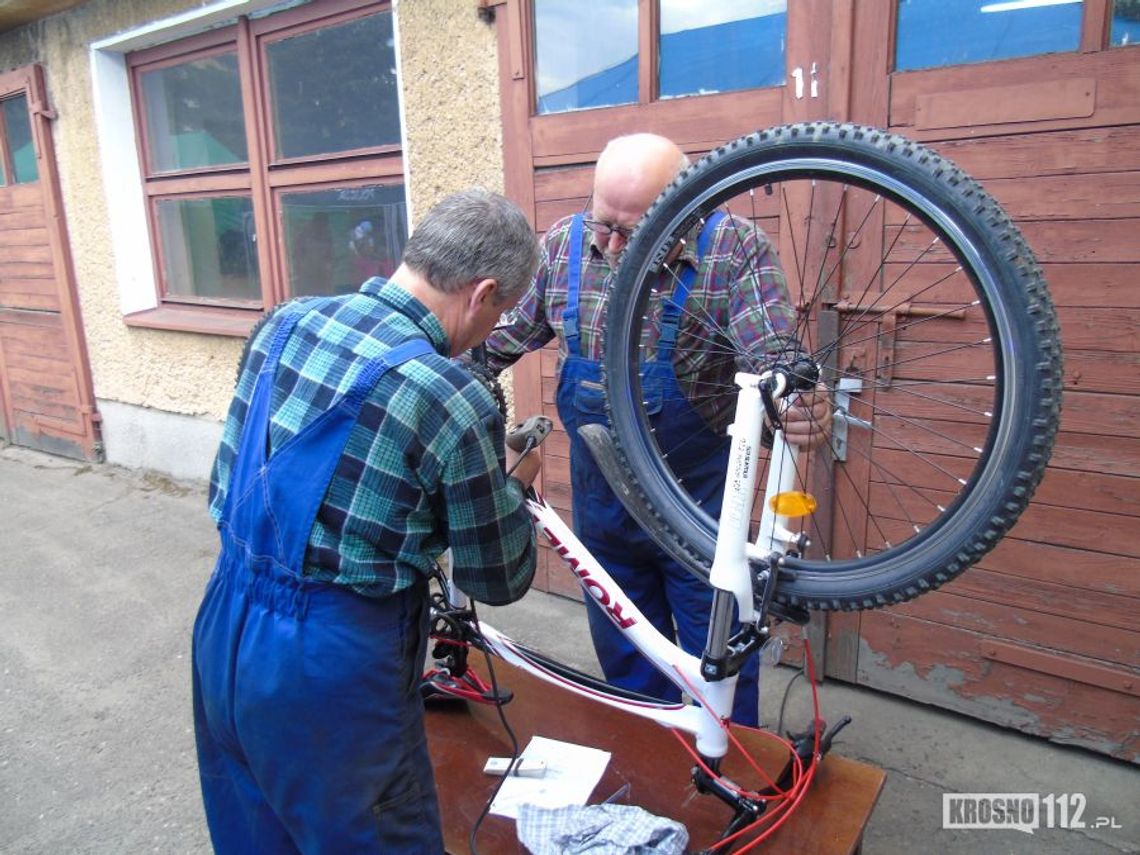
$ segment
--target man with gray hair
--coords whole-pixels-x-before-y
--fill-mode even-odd
[[[489,391],[451,358],[480,342],[526,288],[539,261],[533,230],[518,208],[498,194],[476,190],[450,195],[425,216],[408,241],[402,263],[389,280],[369,279],[355,295],[287,302],[250,341],[211,477],[210,508],[221,536],[221,551],[193,629],[194,714],[202,790],[212,841],[218,853],[285,852],[441,853],[443,844],[418,686],[426,651],[429,612],[427,579],[437,557],[450,546],[453,582],[475,600],[501,605],[523,596],[533,578],[537,549],[523,494],[538,472],[539,459],[532,450],[507,478],[504,422]]]

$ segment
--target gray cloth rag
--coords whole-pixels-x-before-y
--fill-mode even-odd
[[[549,808],[525,804],[520,806],[517,824],[519,841],[534,855],[574,855],[581,852],[590,855],[683,855],[688,841],[688,833],[682,823],[656,816],[636,806],[611,804]]]

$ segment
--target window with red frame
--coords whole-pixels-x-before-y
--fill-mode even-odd
[[[194,314],[198,329],[211,309],[233,316],[235,310],[255,313],[292,296],[343,293],[356,290],[365,278],[392,273],[403,251],[407,222],[391,6],[356,0],[328,0],[270,15],[132,54],[128,57],[160,302],[164,309],[183,309]]]

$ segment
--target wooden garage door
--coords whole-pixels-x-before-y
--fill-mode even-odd
[[[750,4],[734,17],[725,11],[746,5],[728,4],[719,10],[707,5],[655,0],[627,0],[610,9],[606,26],[615,29],[629,23],[626,59],[594,73],[581,72],[573,84],[545,95],[539,77],[544,73],[543,20],[537,20],[532,0],[485,1],[484,5],[496,8],[504,117],[504,157],[508,195],[524,208],[540,234],[566,214],[583,210],[591,191],[594,161],[608,140],[621,134],[645,131],[667,135],[694,159],[725,142],[755,130],[785,122],[819,118],[844,109],[847,87],[841,71],[829,79],[825,71],[830,53],[846,49],[832,44],[833,14],[844,32],[850,29],[849,12],[827,0],[803,0]],[[558,429],[544,444],[544,465],[541,484],[545,497],[568,518],[570,511],[569,441],[558,422],[555,402],[557,352],[553,345],[520,361],[514,369],[515,407],[520,416],[541,412],[554,419]],[[544,15],[562,14],[568,19],[550,23],[554,54],[566,44],[587,64],[592,58],[592,42],[613,41],[598,34],[599,20],[585,5],[563,0],[540,9]],[[535,586],[577,598],[578,584],[553,552],[544,548]],[[593,34],[581,38],[566,28],[576,25]],[[601,89],[614,94],[609,100],[592,94]],[[835,65],[845,69],[849,58],[843,55]],[[566,106],[577,97],[577,110]]]
[[[79,318],[67,237],[51,143],[50,118],[40,68],[31,66],[0,75],[0,304],[0,435],[14,443],[66,456],[96,460],[101,456],[90,376]]]
[[[926,2],[933,13],[954,15],[965,45],[957,63],[924,54],[923,40],[934,29],[939,50],[952,40],[929,21],[907,20],[922,4],[880,0],[860,5],[853,36],[852,117],[928,143],[980,180],[1016,220],[1041,262],[1059,313],[1065,359],[1063,417],[1052,462],[1035,499],[1011,534],[977,566],[938,592],[892,609],[830,618],[827,673],[1133,761],[1140,760],[1140,631],[1140,419],[1140,286],[1136,281],[1140,250],[1140,48],[1131,47],[1130,24],[1102,0],[1058,4]],[[1027,47],[1027,54],[988,62],[969,55],[992,31],[1030,36],[1037,25],[1045,27],[1043,38],[1071,41]]]
[[[635,103],[543,115],[535,97],[535,24],[531,2],[497,3],[499,35],[508,193],[531,213],[540,232],[566,213],[581,209],[588,195],[593,161],[607,139],[619,133],[646,129],[666,134],[694,155],[752,129],[781,122],[825,117],[877,125],[929,143],[975,175],[1007,206],[1041,259],[1059,309],[1066,358],[1064,418],[1053,462],[1035,501],[1011,536],[979,565],[944,590],[887,610],[828,617],[825,671],[831,675],[1121,757],[1137,759],[1140,712],[1140,638],[1134,616],[1140,612],[1140,371],[1140,289],[1134,284],[1140,229],[1140,49],[1107,0],[1043,4],[936,0],[880,0],[788,3],[785,83],[735,92],[664,100],[657,96],[661,9],[684,4],[645,0],[637,4],[641,27]],[[553,412],[555,352],[520,361],[514,382],[519,413]],[[558,434],[546,444],[543,487],[555,506],[569,508],[567,440]],[[577,592],[556,558],[548,555],[537,584],[557,592]],[[954,42],[947,34],[961,35],[961,45],[930,62],[924,51]]]

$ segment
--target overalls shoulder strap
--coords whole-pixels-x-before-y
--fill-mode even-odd
[[[276,331],[251,401],[231,479],[221,525],[252,554],[266,557],[291,574],[301,575],[306,548],[315,518],[342,457],[350,433],[358,421],[363,402],[386,372],[413,359],[436,352],[431,343],[422,337],[410,338],[363,364],[348,389],[318,415],[269,454],[267,450],[274,375],[289,334],[296,326],[297,317],[321,304],[307,303],[300,312],[285,315]]]
[[[380,379],[387,371],[400,366],[409,361],[436,352],[432,344],[426,338],[416,337],[407,340],[393,347],[382,356],[369,361],[351,387],[344,395],[344,403],[358,412],[364,399]]]
[[[663,301],[661,328],[658,345],[657,358],[664,361],[671,361],[679,326],[681,311],[696,278],[700,264],[707,252],[710,243],[718,225],[725,215],[723,211],[716,211],[707,218],[698,238],[696,266],[686,266],[677,279],[677,284],[673,294]]]
[[[318,301],[288,304],[280,310],[267,353],[256,377],[236,449],[223,510],[223,519],[230,519],[232,506],[237,496],[246,494],[252,475],[265,466],[268,455],[268,427],[274,375],[286,342],[302,316],[317,307]],[[252,358],[252,342],[249,358]]]
[[[575,357],[580,356],[579,319],[579,298],[581,277],[582,250],[584,231],[583,214],[575,214],[572,219],[569,237],[568,282],[567,300],[563,315],[563,333],[567,348],[568,355]]]
[[[311,529],[343,455],[350,433],[357,423],[363,403],[383,375],[409,361],[435,352],[434,347],[425,338],[415,337],[397,345],[383,355],[368,361],[345,393],[332,403],[330,407],[274,451],[267,467],[267,493],[281,530],[278,546],[283,563],[295,573],[301,575]]]

